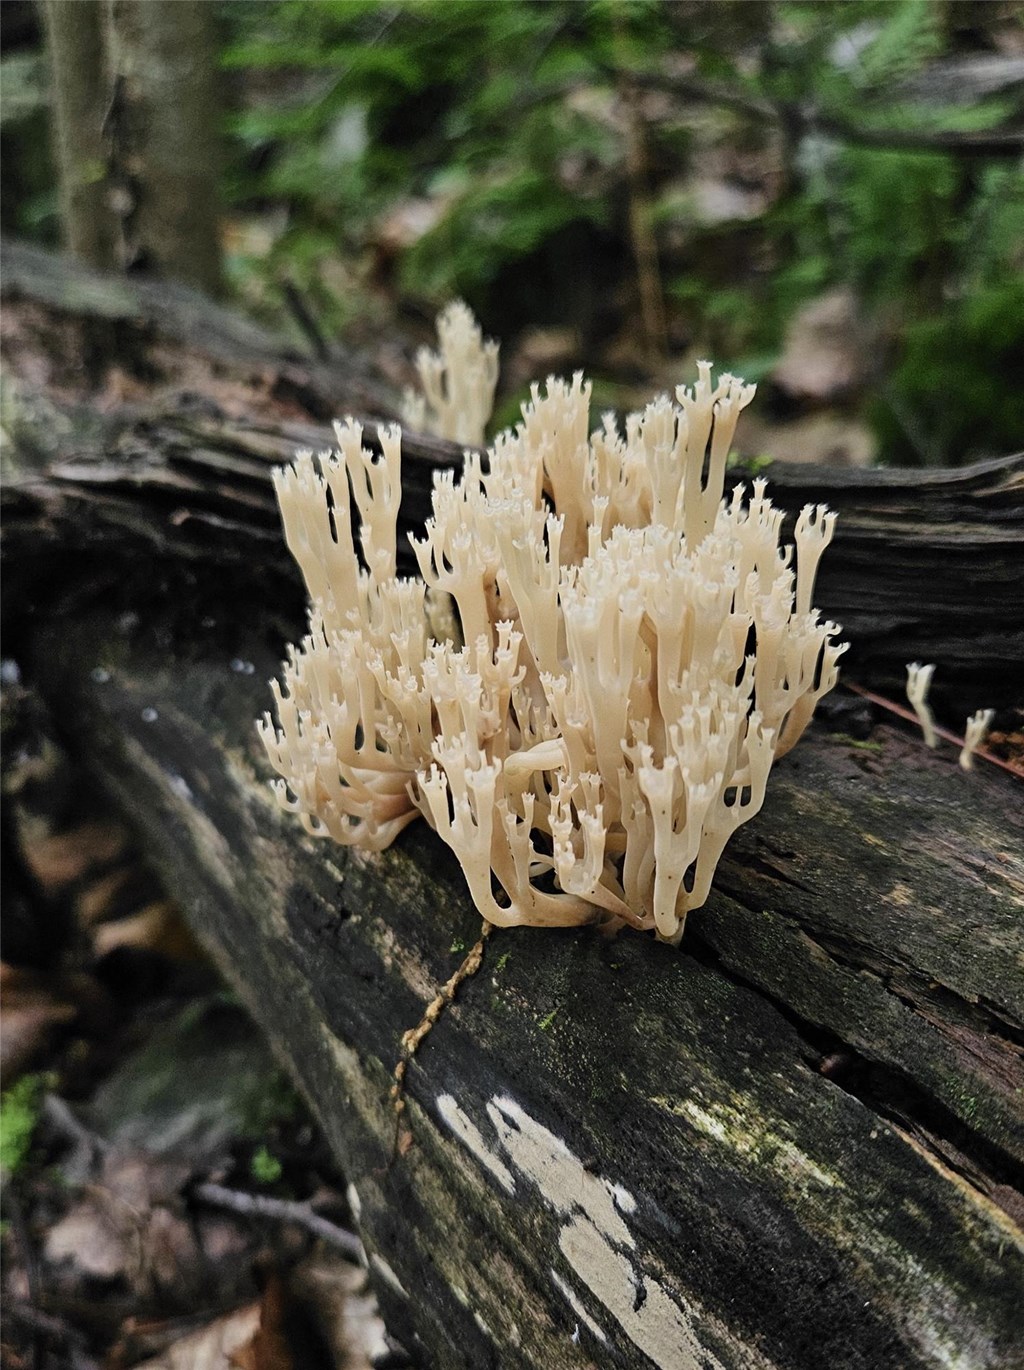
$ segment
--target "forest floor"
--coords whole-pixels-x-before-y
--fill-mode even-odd
[[[126,824],[77,770],[11,664],[4,671],[4,937],[2,1038],[3,1298],[5,1315],[0,1354],[3,1370],[127,1370],[291,1370],[310,1365],[346,1370],[402,1366],[407,1361],[387,1339],[367,1284],[361,1245],[351,1229],[345,1185],[319,1132],[257,1031],[194,943],[169,892],[161,888]]]

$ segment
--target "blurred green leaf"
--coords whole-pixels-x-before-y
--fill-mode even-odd
[[[27,1158],[38,1119],[41,1096],[45,1085],[44,1077],[36,1073],[24,1076],[0,1096],[0,1176],[5,1181],[17,1173]]]
[[[268,1185],[276,1183],[281,1177],[283,1170],[281,1162],[270,1152],[266,1146],[260,1146],[253,1154],[250,1163],[250,1172],[253,1179],[259,1183]]]
[[[27,52],[15,52],[0,59],[0,128],[21,122],[48,107],[50,96],[48,67],[42,54]]]

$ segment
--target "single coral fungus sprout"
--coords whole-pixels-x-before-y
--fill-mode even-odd
[[[655,930],[662,940],[678,941],[688,912],[705,902],[717,862],[732,832],[761,808],[771,763],[793,746],[837,676],[838,629],[812,609],[815,570],[833,531],[834,514],[808,506],[796,522],[794,547],[779,545],[783,515],[770,504],[762,480],[723,499],[727,459],[738,418],[754,389],[699,362],[697,384],[655,400],[619,429],[610,416],[591,434],[588,385],[580,375],[535,388],[518,427],[497,437],[486,458],[467,452],[463,472],[437,475],[424,535],[412,541],[420,577],[396,575],[396,522],[400,485],[400,430],[385,429],[376,459],[352,419],[337,427],[338,450],[299,458],[274,474],[288,545],[302,569],[311,600],[308,636],[290,651],[275,693],[277,722],[267,715],[258,727],[278,779],[277,797],[313,833],[379,851],[420,813],[458,856],[476,907],[490,924],[564,926],[588,922]],[[350,492],[361,517],[359,561],[351,529]]]

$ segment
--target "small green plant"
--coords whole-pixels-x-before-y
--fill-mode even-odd
[[[41,1096],[46,1083],[45,1077],[37,1073],[24,1076],[0,1097],[0,1175],[5,1182],[18,1172],[28,1156],[33,1134],[38,1121]]]
[[[283,1170],[281,1162],[264,1144],[254,1152],[250,1162],[250,1175],[258,1183],[268,1185],[276,1183],[281,1177]]]
[[[832,742],[858,750],[879,753],[884,750],[882,743],[868,740],[858,739],[848,734],[839,732],[829,734],[829,738]]]
[[[729,454],[727,461],[727,469],[739,475],[751,478],[760,477],[772,464],[774,459],[770,455],[761,454],[744,457],[734,451]]]

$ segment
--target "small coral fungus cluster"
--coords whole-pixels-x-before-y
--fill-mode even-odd
[[[289,653],[276,693],[277,727],[268,714],[260,725],[281,804],[299,814],[308,832],[378,851],[421,813],[457,855],[478,911],[492,924],[633,926],[677,941],[688,911],[706,901],[714,869],[732,832],[760,809],[772,761],[791,748],[837,676],[837,628],[811,608],[816,568],[835,521],[823,508],[805,508],[794,529],[796,548],[780,546],[781,518],[758,481],[723,498],[726,463],[738,417],[754,389],[701,363],[697,383],[628,417],[622,433],[610,417],[591,434],[588,386],[580,376],[535,388],[518,427],[499,436],[485,458],[467,452],[462,475],[438,474],[423,538],[413,540],[420,578],[396,575],[401,433],[395,426],[380,433],[381,456],[371,456],[354,421],[336,426],[337,452],[305,454],[275,477],[288,545],[300,565],[310,594],[309,635]],[[353,540],[350,493],[360,515],[359,558]]]

